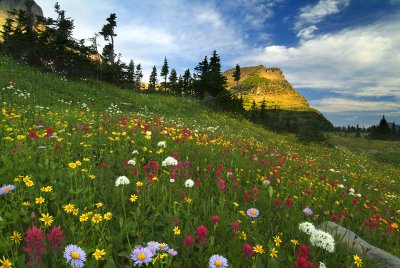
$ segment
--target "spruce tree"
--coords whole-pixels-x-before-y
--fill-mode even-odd
[[[129,65],[127,67],[126,78],[128,85],[128,87],[135,88],[135,81],[136,83],[135,74],[135,65],[133,60],[130,60]]]
[[[164,84],[163,82],[164,91],[166,91],[167,87],[167,77],[169,73],[169,68],[167,59],[165,56],[164,61],[161,71],[160,76],[163,77],[164,77]]]
[[[148,90],[150,91],[154,91],[156,90],[157,78],[157,71],[156,66],[153,66],[153,68],[149,78],[149,85]]]
[[[139,64],[136,66],[135,79],[136,79],[135,84],[135,88],[136,90],[140,90],[141,88],[141,80],[143,77],[141,64]]]
[[[178,79],[177,73],[175,69],[172,69],[170,74],[169,79],[170,88],[175,94],[179,95],[179,93],[177,89],[177,85]]]
[[[109,17],[106,19],[108,23],[104,25],[100,33],[106,41],[111,41],[108,46],[107,49],[103,50],[103,55],[112,65],[115,61],[114,44],[114,37],[118,35],[115,32],[115,27],[117,26],[116,19],[116,15],[115,13],[111,13]]]
[[[235,69],[235,70],[232,76],[233,77],[235,82],[236,82],[236,86],[240,85],[239,84],[239,81],[241,77],[241,70],[239,65],[237,63]]]
[[[183,94],[187,96],[192,95],[192,90],[191,79],[192,81],[190,70],[188,69],[184,72],[182,84],[182,90]]]

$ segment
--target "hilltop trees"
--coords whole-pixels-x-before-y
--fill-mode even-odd
[[[235,69],[235,70],[232,76],[233,77],[235,82],[236,82],[236,88],[239,84],[239,81],[241,77],[241,70],[239,65],[237,63]]]
[[[156,66],[153,66],[153,68],[149,78],[149,83],[148,90],[153,91],[157,90],[156,89],[156,85],[158,81],[157,80],[157,71]]]
[[[116,19],[116,15],[115,13],[111,13],[109,17],[106,19],[108,23],[104,25],[100,33],[106,41],[110,41],[110,43],[106,45],[103,49],[103,53],[102,54],[106,61],[110,63],[110,64],[114,64],[116,55],[114,52],[114,37],[118,35],[115,32],[115,27],[117,26]]]
[[[386,120],[384,114],[379,124],[377,127],[373,127],[371,130],[370,136],[368,136],[372,139],[394,139],[395,137],[395,135],[393,135],[393,131],[389,126]],[[393,125],[395,125],[394,122]]]
[[[164,84],[163,82],[164,91],[168,90],[167,89],[167,77],[169,73],[169,68],[167,59],[165,56],[164,61],[164,63],[161,69],[160,77],[164,77]]]

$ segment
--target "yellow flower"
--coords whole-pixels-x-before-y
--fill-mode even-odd
[[[26,207],[27,207],[31,205],[31,203],[27,201],[25,201],[21,204]]]
[[[259,254],[264,254],[265,252],[262,245],[257,244],[257,245],[253,247],[253,251]]]
[[[97,224],[102,221],[102,215],[100,214],[94,214],[92,218],[92,222],[95,224]]]
[[[99,250],[101,249],[96,249],[94,253],[91,255],[97,260],[101,260],[104,255],[106,255],[106,253],[103,249]]]
[[[10,268],[12,267],[12,263],[7,259],[3,256],[3,259],[0,259],[0,264],[1,264],[0,268]]]
[[[295,246],[299,244],[298,240],[293,239],[289,241],[291,242],[294,246]]]
[[[242,210],[238,212],[240,213],[240,214],[244,216],[247,214]]]
[[[25,184],[27,187],[32,187],[34,185],[33,181],[29,180],[27,180],[26,179]]]
[[[40,197],[35,199],[36,200],[35,203],[37,204],[41,204],[45,202],[45,199],[43,197]]]
[[[106,212],[108,213],[104,214],[103,218],[108,221],[111,220],[112,216],[112,213],[110,212]]]
[[[361,267],[362,265],[362,260],[358,255],[354,255],[353,257],[354,261],[354,263],[357,267]]]
[[[181,233],[181,232],[178,226],[175,226],[173,230],[174,234],[176,235],[180,235]]]
[[[81,166],[83,164],[79,161],[77,161],[75,162],[76,166]]]
[[[93,180],[97,177],[95,175],[89,175],[89,179]]]
[[[13,235],[9,238],[17,244],[20,244],[21,239],[22,241],[22,236],[19,232],[15,231],[13,231]]]
[[[52,186],[45,186],[47,187],[42,187],[41,186],[40,191],[45,192],[52,192],[53,191]]]
[[[46,224],[44,225],[48,225],[50,226],[52,224],[53,220],[53,216],[50,216],[48,212],[47,214],[42,213],[41,216],[42,214],[42,218],[39,218],[39,220],[44,222]]]
[[[89,162],[91,160],[88,158],[83,158],[84,163],[85,162]]]
[[[241,236],[240,236],[242,240],[246,240],[245,241],[247,240],[247,236],[245,232],[243,230],[241,233]]]
[[[281,241],[280,236],[275,236],[274,239],[275,244],[278,248],[282,242],[282,239]]]
[[[143,185],[144,184],[140,181],[136,182],[136,184],[137,187],[142,187]]]
[[[131,202],[135,202],[138,198],[135,194],[130,196],[130,200]]]
[[[77,164],[75,163],[69,163],[69,167],[73,169],[75,169],[77,166]]]
[[[65,205],[64,208],[65,212],[70,213],[72,213],[73,212],[75,208],[74,205],[69,203],[70,204]]]
[[[95,204],[97,208],[102,207],[103,207],[103,203],[101,202],[99,202]]]
[[[185,197],[185,203],[186,201],[189,205],[192,201],[192,199],[190,197]]]
[[[233,204],[236,208],[237,207],[240,205],[236,202],[233,202]]]
[[[274,248],[273,247],[270,251],[270,254],[269,254],[272,258],[277,257],[277,255],[278,251]]]
[[[17,138],[17,140],[21,140],[25,139],[25,136],[23,135],[18,135]]]
[[[89,217],[87,213],[82,214],[79,218],[80,222],[86,222],[89,218]]]
[[[75,208],[72,213],[73,213],[74,216],[77,216],[79,213],[79,208]]]

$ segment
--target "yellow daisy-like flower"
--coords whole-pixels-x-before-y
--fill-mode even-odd
[[[240,205],[236,202],[233,202],[233,204],[236,208],[237,207]]]
[[[81,166],[83,164],[79,161],[77,161],[75,162],[76,166]]]
[[[298,240],[293,239],[289,241],[291,242],[294,246],[295,246],[299,244]]]
[[[362,257],[361,259],[358,255],[354,255],[353,257],[354,261],[354,263],[357,267],[361,267],[362,265]]]
[[[96,177],[96,176],[91,174],[91,175],[88,176],[90,180],[94,180]]]
[[[277,257],[277,255],[278,251],[274,248],[273,247],[270,251],[270,254],[269,254],[272,258]]]
[[[34,185],[33,181],[29,180],[28,179],[25,183],[26,186],[28,187],[32,187]]]
[[[89,215],[86,213],[82,214],[79,218],[80,222],[85,222],[89,219]]]
[[[137,187],[142,187],[143,185],[144,184],[140,181],[136,182],[136,184]]]
[[[31,205],[32,204],[28,201],[25,201],[21,204],[26,207],[27,207]]]
[[[105,249],[96,249],[94,253],[92,255],[95,259],[96,260],[101,260],[106,253],[104,250]]]
[[[246,241],[247,240],[247,236],[245,232],[243,231],[242,230],[240,237],[242,240]]]
[[[253,247],[253,251],[259,254],[264,254],[265,252],[262,245],[257,244],[257,245]]]
[[[98,207],[96,208],[103,207],[103,203],[101,202],[96,203],[95,206]]]
[[[190,197],[185,197],[185,202],[189,204],[193,201],[192,200]]]
[[[136,201],[138,198],[135,194],[133,195],[131,195],[129,200],[132,202],[136,202]]]
[[[180,235],[181,233],[181,232],[178,226],[175,226],[173,230],[174,234],[176,235]]]
[[[21,239],[22,241],[22,236],[19,232],[15,231],[13,231],[13,235],[9,238],[17,244],[20,244]]]
[[[77,164],[75,163],[69,163],[68,166],[73,169],[75,169],[77,166]]]
[[[65,212],[70,213],[72,213],[73,212],[75,208],[73,204],[70,203],[68,204],[63,207],[65,211]]]
[[[94,214],[92,218],[92,222],[95,224],[97,224],[102,221],[103,218],[101,214]]]
[[[111,220],[112,216],[112,213],[110,212],[108,212],[104,214],[103,218],[108,221]]]
[[[3,256],[3,257],[4,258],[0,259],[1,268],[10,268],[12,267],[12,263],[7,259]]]
[[[281,241],[280,236],[275,236],[274,239],[275,244],[278,248],[282,242],[282,239]]]
[[[72,213],[73,213],[74,216],[77,216],[79,213],[79,208],[75,208]]]
[[[40,191],[45,192],[52,192],[53,190],[52,186],[45,186],[47,187],[42,187],[41,186]]]
[[[43,214],[45,213],[40,214],[42,215],[42,218],[39,218],[39,220],[44,222],[46,224],[44,225],[48,225],[50,226],[53,222],[53,216],[50,216],[49,213]]]
[[[39,197],[35,199],[35,204],[41,204],[45,202],[45,198],[41,197]]]
[[[85,162],[89,162],[91,160],[88,158],[83,158],[84,163]]]

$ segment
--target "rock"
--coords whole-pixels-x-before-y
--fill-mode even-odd
[[[7,12],[8,10],[17,9],[24,9],[25,7],[24,2],[26,1],[24,0],[0,0],[0,11],[2,11]],[[35,3],[33,7],[32,8],[33,13],[37,15],[43,16],[43,12],[40,6]]]
[[[369,259],[379,262],[378,268],[400,268],[400,259],[397,257],[389,253],[370,244],[351,231],[333,222],[328,221],[321,224],[319,228],[329,233],[334,237],[338,235],[341,237],[339,239],[340,243],[345,244],[349,247],[354,249],[357,254],[361,255],[365,252]]]

